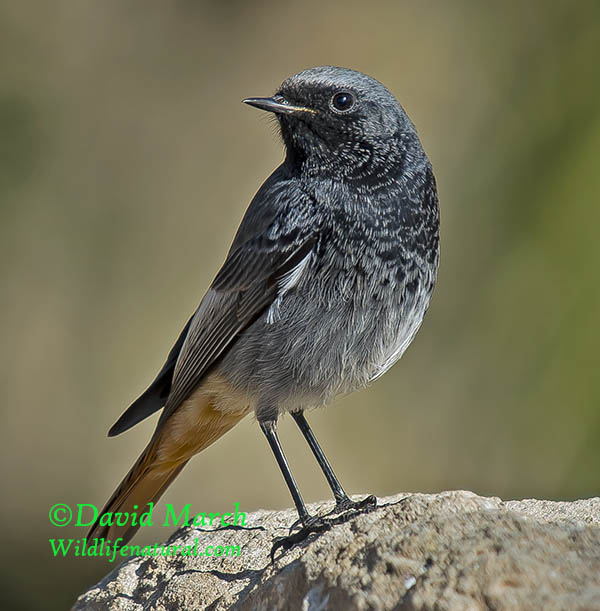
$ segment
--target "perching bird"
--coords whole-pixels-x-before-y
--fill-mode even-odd
[[[109,431],[110,437],[119,434],[164,407],[151,440],[101,512],[129,512],[159,498],[192,456],[206,448],[253,411],[277,459],[304,526],[312,522],[281,449],[276,430],[279,416],[290,412],[307,440],[333,492],[338,511],[357,506],[344,492],[303,415],[306,408],[325,405],[338,395],[357,390],[382,375],[401,357],[419,328],[430,301],[439,262],[439,212],[434,174],[412,123],[392,94],[381,83],[362,73],[338,67],[316,67],[286,79],[273,97],[244,99],[244,103],[276,114],[285,148],[285,160],[261,186],[247,210],[226,259],[199,306],[183,330],[154,382],[125,412]],[[130,540],[137,526],[101,526],[97,520],[87,537]]]

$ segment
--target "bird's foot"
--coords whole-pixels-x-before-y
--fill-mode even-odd
[[[312,534],[320,534],[325,532],[333,526],[335,522],[327,520],[320,516],[311,516],[303,521],[299,519],[290,527],[288,536],[275,538],[270,554],[272,563],[274,560],[275,553],[280,549],[287,551],[297,544],[307,539]],[[295,532],[293,531],[301,525],[301,528]]]
[[[376,508],[377,504],[377,500],[374,495],[370,495],[359,501],[354,501],[347,496],[337,500],[336,504],[332,511],[328,515],[337,515],[342,514],[348,511],[355,511],[361,513],[365,510],[365,512],[369,512]]]
[[[303,530],[309,528],[320,528],[325,519],[318,515],[312,516],[308,515],[307,517],[297,519],[290,527],[288,533],[291,536],[296,529]]]
[[[299,519],[290,527],[288,536],[275,539],[271,551],[271,560],[273,563],[275,554],[281,548],[285,553],[295,545],[305,540],[312,534],[321,534],[329,530],[334,526],[347,522],[355,516],[373,511],[377,506],[377,500],[374,495],[370,495],[359,501],[353,501],[348,497],[337,502],[333,510],[325,516],[310,516],[303,520]]]

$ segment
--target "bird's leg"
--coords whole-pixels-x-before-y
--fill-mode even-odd
[[[333,526],[318,516],[311,516],[308,512],[283,452],[276,431],[276,421],[259,422],[262,429],[274,454],[296,506],[300,519],[291,526],[290,533],[301,523],[303,527],[298,531],[285,537],[276,538],[271,549],[271,559],[273,562],[277,550],[281,549],[286,550],[303,541],[313,533],[322,533]]]
[[[261,428],[267,439],[281,470],[286,483],[289,489],[299,515],[299,520],[305,528],[313,524],[317,518],[312,517],[308,512],[297,485],[288,464],[279,441],[276,429],[276,421],[266,421],[260,423]]]
[[[300,429],[325,476],[334,496],[336,503],[334,512],[339,513],[351,509],[361,509],[367,507],[375,507],[376,503],[376,498],[371,494],[361,501],[352,501],[342,487],[324,453],[310,427],[304,415],[303,411],[292,412],[292,416]]]

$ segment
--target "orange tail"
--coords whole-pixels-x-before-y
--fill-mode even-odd
[[[103,515],[109,513],[136,512],[138,516],[147,510],[147,503],[157,501],[194,454],[198,453],[213,443],[242,419],[246,412],[226,414],[214,409],[209,399],[199,392],[183,403],[154,435],[150,442],[103,508],[87,536],[89,542],[96,538],[101,538],[113,541],[122,538],[121,544],[126,544],[138,530],[139,525],[133,526],[128,523],[121,526],[114,524],[100,524]]]

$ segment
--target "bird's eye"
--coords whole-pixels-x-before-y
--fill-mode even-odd
[[[339,92],[334,94],[331,100],[331,104],[332,108],[338,112],[347,112],[354,106],[355,100],[354,96],[348,92]]]

